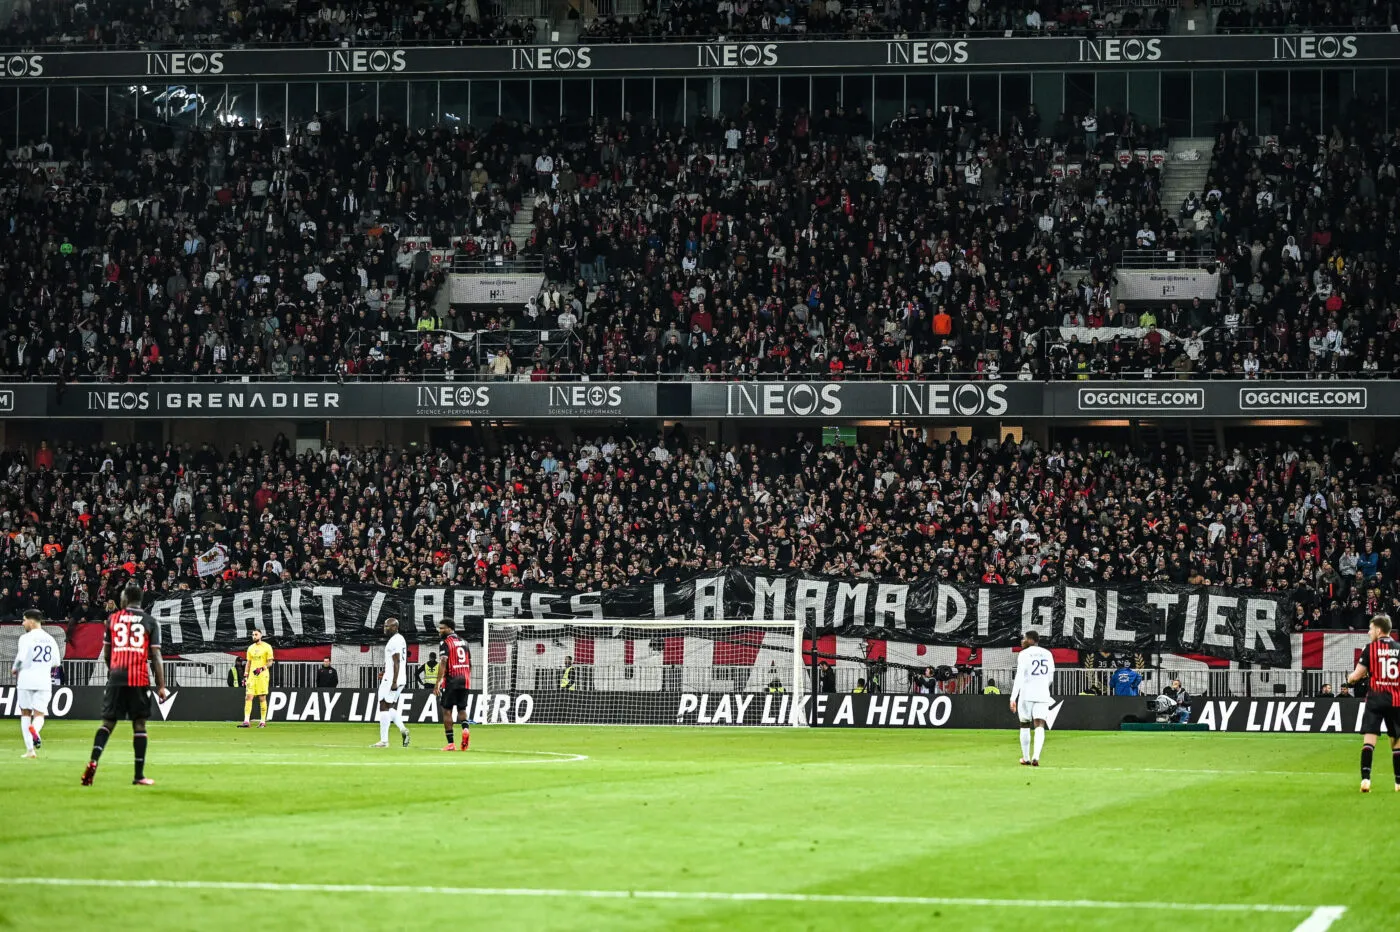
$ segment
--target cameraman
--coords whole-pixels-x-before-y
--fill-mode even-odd
[[[1175,723],[1184,723],[1189,721],[1190,711],[1190,697],[1179,679],[1173,679],[1163,693],[1177,704],[1175,709],[1171,714],[1170,722]]]

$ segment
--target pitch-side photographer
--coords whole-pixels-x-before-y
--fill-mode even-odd
[[[1176,707],[1169,718],[1172,723],[1184,723],[1189,721],[1190,715],[1190,704],[1191,698],[1179,679],[1173,679],[1168,687],[1162,693],[1176,702]]]

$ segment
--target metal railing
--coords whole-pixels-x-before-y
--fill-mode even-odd
[[[1184,268],[1197,268],[1215,264],[1219,261],[1215,253],[1205,251],[1132,249],[1123,251],[1115,267],[1124,270]]]
[[[510,259],[499,256],[473,259],[459,252],[453,255],[450,271],[455,273],[491,275],[498,274],[542,274],[544,270],[544,261],[541,257],[520,256]]]

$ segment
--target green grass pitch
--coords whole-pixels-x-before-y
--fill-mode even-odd
[[[1395,871],[1400,854],[1400,793],[1392,792],[1389,754],[1377,754],[1376,793],[1358,794],[1357,737],[1193,734],[1051,733],[1040,769],[1021,768],[1016,732],[477,726],[468,754],[442,754],[440,728],[420,725],[411,748],[370,749],[376,726],[284,724],[247,732],[223,725],[152,723],[148,771],[156,787],[132,787],[129,725],[118,726],[92,789],[77,785],[93,732],[91,723],[50,722],[40,760],[22,760],[16,721],[1,734],[0,927],[30,929],[404,929],[442,926],[473,929],[948,929],[1319,930],[1328,925],[1315,906],[1346,906],[1334,930],[1400,929]],[[15,883],[15,877],[152,882],[149,888]],[[735,899],[737,893],[796,895],[789,899]],[[354,890],[297,889],[296,884],[356,886]],[[219,888],[228,882],[271,885],[257,890]],[[1232,904],[1297,910],[1217,909]],[[679,896],[627,896],[629,890]]]

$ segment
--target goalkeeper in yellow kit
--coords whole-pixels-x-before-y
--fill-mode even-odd
[[[246,651],[246,676],[244,720],[238,727],[243,728],[250,727],[250,716],[254,698],[258,698],[260,702],[261,719],[258,727],[266,727],[270,671],[274,656],[272,648],[263,639],[262,631],[254,629],[252,633],[253,642]]]

